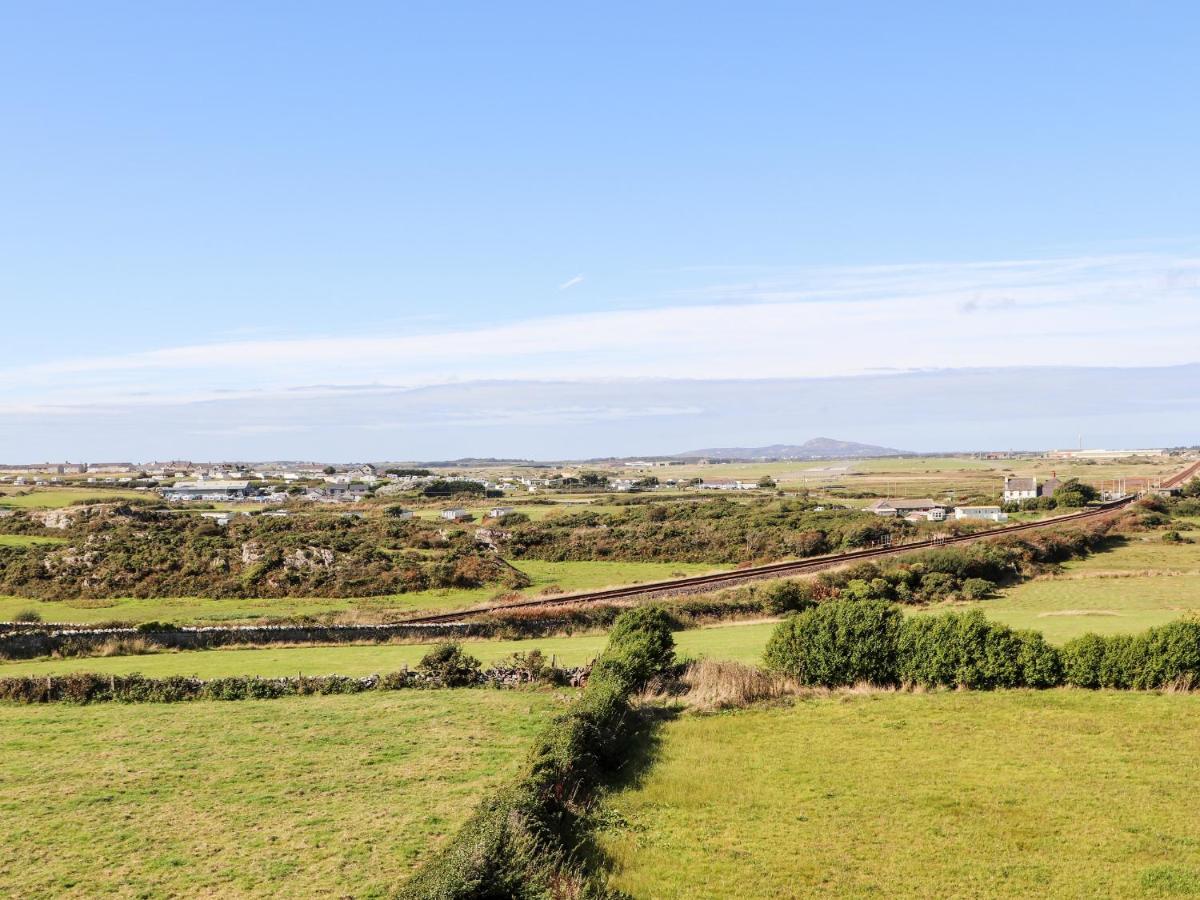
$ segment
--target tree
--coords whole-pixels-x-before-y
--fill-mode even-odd
[[[326,475],[332,475],[336,473],[335,467],[331,466],[325,466],[321,471]]]
[[[1081,482],[1077,479],[1070,479],[1061,484],[1054,492],[1053,497],[1059,507],[1082,507],[1097,499],[1098,493],[1092,486]]]
[[[757,486],[762,489],[771,489],[776,487],[776,482],[770,475],[763,475],[758,481]]]

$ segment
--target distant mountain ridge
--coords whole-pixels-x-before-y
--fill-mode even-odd
[[[799,445],[781,444],[750,448],[744,447],[710,448],[676,454],[675,458],[712,458],[745,460],[768,459],[822,459],[859,458],[912,455],[907,451],[849,441],[843,441],[822,437],[817,437]]]

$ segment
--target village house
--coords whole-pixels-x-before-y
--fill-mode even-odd
[[[966,519],[999,522],[1007,521],[1008,515],[998,506],[961,506],[954,509],[954,516],[957,521]]]
[[[928,498],[888,498],[878,500],[866,507],[866,511],[884,517],[905,516],[916,512],[927,513],[933,510],[942,510],[944,519],[944,506]]]
[[[177,501],[212,500],[233,500],[245,498],[252,492],[248,481],[199,480],[180,482],[162,489],[164,499]]]
[[[1052,472],[1052,476],[1039,485],[1036,477],[1005,476],[1003,492],[1003,502],[1008,503],[1018,503],[1028,500],[1052,496],[1055,490],[1062,484]]]
[[[912,523],[927,522],[940,522],[946,520],[946,512],[944,508],[940,507],[936,507],[932,509],[914,511],[904,516],[905,520]]]

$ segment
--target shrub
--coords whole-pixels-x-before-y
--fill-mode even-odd
[[[479,679],[480,661],[466,653],[460,644],[453,642],[443,642],[436,645],[418,663],[418,670],[437,679],[447,686],[460,686],[475,683]]]
[[[804,684],[834,686],[866,682],[877,684],[891,684],[897,681],[896,648],[902,617],[898,607],[882,601],[833,600],[789,618],[776,627],[769,640],[763,656],[767,668],[791,677]]]
[[[602,775],[620,764],[618,749],[633,728],[628,701],[637,683],[663,673],[675,664],[669,618],[660,610],[643,606],[621,614],[578,702],[551,722],[536,739],[522,776],[485,799],[470,819],[398,893],[401,898],[437,900],[495,897],[599,897],[613,895],[574,866],[571,855],[580,842],[580,813],[595,790]]]
[[[1193,687],[1200,683],[1200,621],[1181,620],[1134,635],[1101,636],[1090,634],[1069,642],[1062,650],[1067,683],[1086,688],[1114,688],[1155,689],[1172,686]]]
[[[171,631],[177,630],[178,626],[172,623],[151,620],[139,623],[135,626],[137,631],[141,633],[149,633]]]
[[[596,662],[591,678],[612,678],[626,690],[640,689],[653,677],[667,670],[674,662],[674,641],[672,633],[673,621],[665,610],[657,606],[640,606],[622,613],[615,621],[605,650]]]
[[[37,610],[27,609],[19,612],[13,617],[13,621],[17,623],[33,624],[42,622],[42,616]]]
[[[813,596],[813,585],[812,581],[784,580],[770,585],[765,591],[762,603],[764,610],[773,613],[796,612],[805,610],[815,605],[815,600]]]
[[[981,578],[968,578],[962,584],[959,593],[962,598],[966,600],[981,600],[989,598],[993,595],[995,588],[995,584],[987,579]]]

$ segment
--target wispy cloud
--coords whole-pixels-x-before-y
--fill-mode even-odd
[[[583,273],[576,275],[559,285],[559,290],[564,291],[576,286],[585,280]]]
[[[751,280],[693,286],[643,308],[548,316],[487,326],[450,328],[440,332],[245,340],[158,348],[130,354],[59,359],[0,370],[0,414],[74,412],[84,407],[133,406],[244,398],[265,403],[299,388],[329,396],[361,385],[379,390],[490,380],[589,380],[623,378],[744,379],[829,377],[890,371],[1043,365],[1170,365],[1200,361],[1200,255],[1125,254],[1079,258],[763,271]]]

